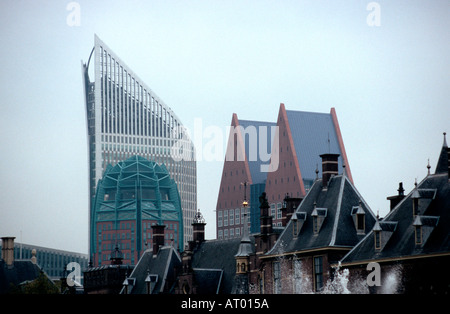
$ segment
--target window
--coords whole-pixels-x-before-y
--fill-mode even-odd
[[[413,198],[413,217],[417,216],[418,215],[419,203],[419,199],[417,198]]]
[[[276,217],[275,214],[276,212],[275,211],[276,207],[275,209],[275,205],[273,202],[270,206],[271,210],[271,215],[274,219]]]
[[[295,238],[298,234],[298,225],[299,227],[297,219],[293,219],[292,221],[293,229],[293,235]]]
[[[277,261],[273,263],[273,275],[274,289],[274,293],[276,294],[280,294],[281,292],[281,272],[280,263],[281,262]]]
[[[422,227],[420,225],[416,225],[418,226],[415,226],[415,243],[417,244],[421,244],[422,242]]]
[[[357,214],[357,230],[360,231],[364,232],[365,226],[365,215],[363,214]]]
[[[315,291],[317,292],[322,290],[323,286],[323,257],[321,256],[317,256],[319,257],[314,257],[314,276],[315,280],[314,285],[315,283]]]
[[[314,234],[317,234],[318,232],[318,218],[317,216],[313,216],[313,228]]]
[[[224,220],[223,224],[224,226],[228,226],[228,210],[224,210],[224,214],[223,217],[224,215]]]
[[[238,208],[236,209],[235,210],[235,224],[238,225],[240,224],[240,209]]]
[[[234,225],[234,210],[232,209],[230,209],[229,214],[229,224],[230,226]]]
[[[264,281],[262,276],[258,275],[259,292],[260,294],[264,294]]]
[[[381,249],[381,236],[380,231],[374,231],[375,245],[375,249]]]

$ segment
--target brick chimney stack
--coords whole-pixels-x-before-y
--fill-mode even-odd
[[[322,158],[322,180],[323,188],[326,189],[328,185],[328,183],[330,179],[333,175],[338,175],[338,159],[340,155],[338,154],[326,153],[328,154],[323,154],[319,156]]]
[[[388,199],[390,202],[390,210],[394,209],[401,200],[405,197],[404,192],[403,183],[401,182],[400,181],[398,190],[398,195],[387,197],[387,201]]]
[[[164,246],[164,233],[165,225],[163,224],[154,224],[156,225],[152,225],[153,241],[153,253],[154,257],[158,252],[160,247]]]
[[[271,216],[269,211],[270,207],[267,200],[265,191],[264,191],[260,197],[259,196],[260,206],[260,231],[261,235],[266,236],[272,233],[272,216]]]
[[[15,237],[2,237],[2,253],[1,257],[5,262],[7,266],[12,266],[14,263],[14,241]]]
[[[287,225],[293,214],[299,205],[302,200],[302,198],[295,198],[289,197],[288,193],[284,199],[282,211],[282,226],[284,227]]]

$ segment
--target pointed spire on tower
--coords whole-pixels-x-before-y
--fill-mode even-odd
[[[446,132],[444,132],[443,135],[444,136],[442,149],[441,150],[436,167],[435,174],[442,174],[446,173],[450,176],[450,161],[449,163],[450,155],[450,150],[448,147],[446,139]]]

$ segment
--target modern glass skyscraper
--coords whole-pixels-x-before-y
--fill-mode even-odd
[[[180,120],[171,109],[104,43],[95,34],[94,39],[94,47],[87,62],[82,64],[82,74],[84,83],[85,103],[86,108],[89,166],[90,224],[92,221],[92,211],[97,182],[101,179],[108,164],[114,165],[134,155],[138,155],[166,166],[171,177],[176,182],[180,196],[184,223],[184,243],[192,239],[192,228],[191,223],[197,209],[197,183],[195,153],[194,146]],[[171,153],[171,147],[183,140],[183,159],[173,157]],[[93,73],[94,81],[89,78]]]

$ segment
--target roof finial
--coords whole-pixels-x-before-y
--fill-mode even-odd
[[[200,209],[197,209],[197,211],[194,217],[193,222],[195,224],[204,224],[205,222],[205,220],[203,216],[200,211]]]
[[[428,162],[427,166],[428,172],[427,171],[428,175],[427,173],[428,177],[430,174],[430,168],[431,168],[429,159],[428,157]]]
[[[319,178],[318,174],[319,174],[318,164],[316,164],[316,171],[315,169],[316,176],[316,180],[320,179]]]
[[[443,132],[444,138],[443,146],[447,147],[446,136],[446,132]]]

